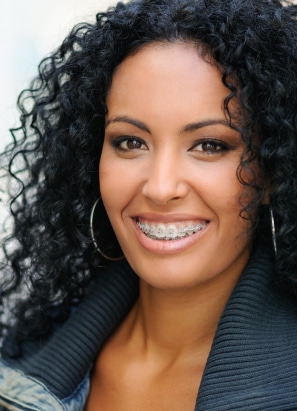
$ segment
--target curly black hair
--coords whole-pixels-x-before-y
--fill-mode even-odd
[[[6,261],[2,264],[1,295],[4,307],[13,305],[14,311],[7,321],[2,314],[2,334],[9,326],[18,342],[47,335],[55,323],[65,321],[72,307],[79,302],[102,264],[90,238],[89,219],[92,206],[99,195],[98,168],[104,135],[106,108],[105,101],[115,68],[127,57],[149,43],[183,41],[193,43],[218,66],[222,74],[222,81],[231,92],[225,101],[225,111],[231,126],[236,127],[238,114],[229,110],[229,103],[234,98],[238,99],[245,120],[240,130],[246,149],[238,169],[238,177],[248,188],[253,187],[253,198],[242,211],[243,219],[252,216],[255,241],[263,241],[271,245],[268,209],[263,203],[268,202],[273,209],[275,218],[277,247],[276,266],[282,283],[292,290],[296,289],[297,243],[297,65],[297,5],[275,0],[135,0],[125,4],[121,2],[102,13],[98,13],[94,24],[80,24],[73,29],[58,50],[42,61],[39,66],[39,74],[19,97],[18,106],[21,112],[21,127],[11,130],[14,141],[0,157],[2,164],[11,180],[17,183],[18,192],[11,197],[10,210],[14,221],[13,232],[2,242]],[[106,242],[106,234],[95,233],[102,236],[108,254],[113,254],[117,241],[111,238]],[[258,165],[259,173],[247,182],[242,177],[242,171],[253,173],[255,161]],[[112,232],[101,210],[97,215],[101,229]]]

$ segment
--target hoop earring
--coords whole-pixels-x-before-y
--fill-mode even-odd
[[[273,211],[272,207],[270,206],[269,210],[270,212],[270,219],[271,227],[272,239],[275,255],[277,255],[277,251],[276,236],[275,223]]]
[[[119,261],[123,259],[124,257],[124,255],[119,257],[111,257],[106,255],[99,247],[95,238],[93,226],[93,222],[95,210],[98,203],[101,199],[101,197],[99,197],[95,202],[92,208],[90,216],[90,231],[93,243],[95,247],[99,254],[107,260],[112,261]]]

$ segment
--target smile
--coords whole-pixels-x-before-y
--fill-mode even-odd
[[[185,224],[180,223],[176,224],[170,223],[167,224],[163,223],[142,223],[138,220],[136,220],[136,224],[145,235],[150,238],[156,240],[175,240],[190,236],[204,229],[208,224],[207,222],[196,224],[191,223]]]

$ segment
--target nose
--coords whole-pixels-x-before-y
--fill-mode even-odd
[[[143,186],[143,194],[152,201],[157,204],[162,205],[168,204],[171,200],[175,200],[183,198],[187,195],[188,187],[185,177],[185,170],[179,158],[171,153],[165,151],[157,155],[153,158],[148,171],[146,180]]]

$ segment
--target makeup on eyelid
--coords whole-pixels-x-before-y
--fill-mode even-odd
[[[189,147],[187,151],[198,151],[210,154],[221,154],[224,152],[231,150],[236,150],[237,146],[232,139],[231,144],[229,143],[230,137],[223,137],[223,139],[213,137],[212,136],[200,138],[195,140],[191,139],[189,144],[187,143]],[[138,137],[136,133],[134,134],[128,134],[119,132],[117,133],[113,131],[111,135],[107,134],[106,138],[109,142],[115,149],[123,152],[131,150],[149,150],[150,146],[145,139]],[[238,142],[242,144],[241,140]],[[186,145],[184,149],[187,149]]]

